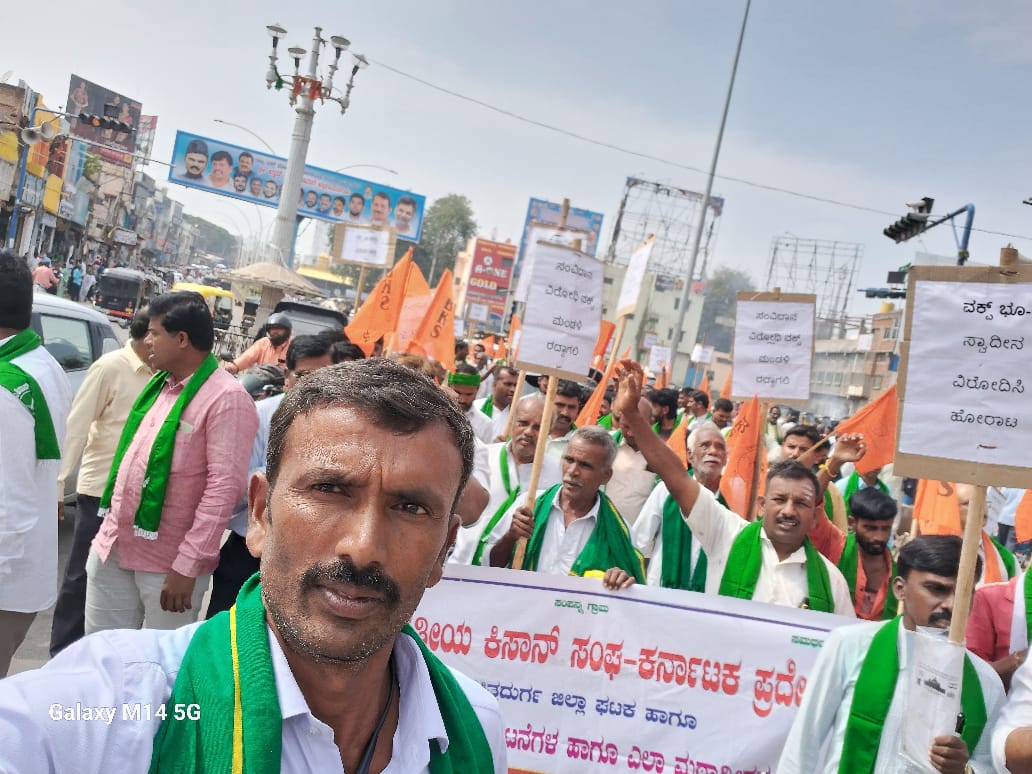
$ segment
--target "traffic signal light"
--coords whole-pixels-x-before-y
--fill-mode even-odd
[[[117,133],[130,134],[136,131],[131,125],[114,118],[85,113],[80,113],[78,118],[81,125],[94,127],[96,129],[106,129],[111,130]]]
[[[930,196],[914,202],[908,202],[907,205],[913,209],[900,219],[883,230],[883,234],[898,243],[907,240],[924,232],[928,227],[928,221],[934,201]]]
[[[906,298],[906,289],[884,288],[867,288],[865,289],[859,289],[859,292],[863,292],[867,298]]]

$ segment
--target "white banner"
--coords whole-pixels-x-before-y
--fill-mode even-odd
[[[671,347],[667,346],[654,345],[649,351],[649,357],[647,365],[648,370],[657,375],[665,368],[669,375],[671,364]]]
[[[633,314],[635,309],[650,256],[655,241],[655,237],[650,237],[637,248],[632,255],[627,267],[616,307],[616,317]]]
[[[603,274],[601,262],[573,249],[546,243],[537,243],[534,252],[534,260],[529,279],[531,289],[524,315],[518,367],[533,372],[548,372],[567,378],[582,380],[588,373],[601,322],[601,305]]]
[[[342,261],[367,265],[384,267],[389,265],[391,238],[390,231],[386,229],[345,224],[342,228],[343,234],[343,241],[340,257]]]
[[[738,300],[734,336],[734,366],[732,380],[732,394],[737,397],[757,396],[762,400],[809,400],[810,377],[814,343],[815,304],[780,301],[748,301]]]
[[[618,592],[606,590],[600,580],[485,568],[447,565],[445,579],[428,591],[411,621],[426,643],[445,662],[477,680],[498,698],[505,724],[510,772],[596,772],[606,770],[687,773],[772,772],[806,687],[807,677],[828,631],[853,620],[822,613],[696,593],[641,586]]]
[[[487,304],[470,302],[468,305],[468,316],[471,320],[479,322],[486,322],[488,318],[489,308]]]

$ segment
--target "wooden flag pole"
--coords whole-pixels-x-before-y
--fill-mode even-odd
[[[364,287],[367,273],[367,266],[361,265],[355,291],[356,295],[355,300],[356,309],[361,302],[361,294]]]
[[[756,504],[760,483],[759,479],[762,463],[760,455],[767,455],[765,439],[765,424],[769,409],[769,401],[763,401],[760,405],[760,419],[757,443],[757,455],[754,462],[751,486],[749,493],[749,513],[742,516],[750,522],[755,520],[757,509]]]
[[[549,374],[547,389],[540,430],[535,451],[533,466],[526,492],[525,506],[533,511],[535,505],[536,492],[542,465],[546,450],[552,421],[553,407],[559,380],[554,374]],[[512,569],[522,569],[526,551],[527,540],[522,538],[517,542],[514,552],[512,563]]]
[[[506,441],[510,438],[514,419],[516,405],[521,396],[526,379],[526,371],[521,369],[518,373],[517,380],[512,399],[510,400],[509,413],[504,432],[503,440]]]

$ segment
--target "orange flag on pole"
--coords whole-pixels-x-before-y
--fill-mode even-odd
[[[727,376],[718,397],[730,400],[731,396],[731,390],[733,370],[729,370]]]
[[[363,350],[367,357],[372,355],[377,341],[395,330],[401,310],[412,262],[413,249],[409,248],[406,253],[385,276],[380,279],[345,328],[345,333],[350,341]]]
[[[698,388],[699,391],[704,392],[708,397],[710,394],[710,384],[709,379],[708,372],[704,372],[702,379]]]
[[[667,443],[668,447],[671,448],[681,461],[684,468],[687,469],[688,465],[688,459],[686,443],[689,432],[689,422],[687,417],[683,417],[668,438]]]
[[[401,306],[393,332],[387,346],[389,352],[407,352],[407,344],[420,325],[433,299],[433,293],[418,265],[413,261],[407,274]]]
[[[962,534],[960,518],[960,506],[954,483],[920,479],[918,483],[913,510],[913,519],[919,522],[921,534],[942,535],[940,534],[957,535]]]
[[[600,324],[600,330],[595,344],[591,363],[591,367],[602,370],[606,350],[615,330],[615,323],[603,319]]]
[[[670,382],[668,370],[665,363],[663,363],[660,372],[656,377],[654,384],[654,389],[658,390],[667,388]]]
[[[894,384],[876,399],[850,417],[839,423],[834,432],[839,436],[848,433],[863,433],[867,450],[863,458],[856,463],[856,469],[862,474],[878,469],[893,461],[895,449],[898,402],[896,387]]]
[[[763,425],[759,398],[754,396],[742,406],[727,437],[728,461],[721,479],[720,490],[731,511],[751,521],[756,511],[755,500],[764,487],[766,475],[766,448],[763,438]]]
[[[511,318],[510,324],[510,328],[506,345],[507,355],[514,359],[518,356],[518,348],[522,325],[519,317],[514,313]]]
[[[455,345],[454,326],[453,276],[450,269],[446,269],[440,279],[432,300],[419,326],[408,342],[406,351],[425,355],[438,361],[449,371],[454,371],[454,349]]]
[[[607,367],[599,384],[595,388],[576,419],[575,424],[579,427],[596,424],[599,418],[602,401],[616,365],[615,358]]]

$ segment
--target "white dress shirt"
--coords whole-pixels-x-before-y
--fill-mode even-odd
[[[68,647],[42,669],[21,673],[0,682],[0,771],[41,773],[146,772],[150,765],[154,737],[162,720],[152,713],[167,701],[197,624],[174,630],[114,630],[93,634]],[[400,713],[387,774],[410,774],[429,771],[429,740],[438,739],[445,748],[448,740],[428,671],[417,644],[406,635],[397,636],[394,650],[400,693]],[[278,701],[283,719],[281,765],[282,774],[317,772],[343,772],[339,750],[334,742],[332,729],[312,715],[275,636],[269,636]],[[480,721],[492,751],[495,773],[506,772],[505,727],[496,700],[472,679],[452,670]],[[50,711],[78,707],[115,708],[114,722],[53,720]],[[150,719],[128,720],[122,717],[122,706],[138,704],[151,708]]]
[[[492,431],[493,435],[492,440],[504,434],[508,423],[510,406],[501,409],[495,405],[492,406],[492,415],[490,418],[492,422]],[[487,398],[474,401],[472,410],[476,411],[480,411],[487,400]]]
[[[603,489],[629,527],[636,522],[643,507],[657,483],[655,474],[647,469],[647,462],[641,453],[633,449],[623,441],[617,446],[617,453],[613,465],[613,476]]]
[[[472,407],[466,413],[477,439],[488,445],[494,443],[495,433],[492,419],[483,414],[479,409]]]
[[[648,497],[630,531],[632,543],[649,560],[646,578],[647,585],[661,586],[663,546],[662,538],[663,508],[669,492],[664,482],[659,482]],[[689,574],[694,571],[702,550],[700,540],[692,539]]]
[[[698,497],[692,511],[685,520],[707,556],[708,563],[706,585],[706,593],[717,594],[734,540],[749,523],[720,504],[709,490],[700,486]],[[753,597],[754,601],[796,607],[800,607],[809,596],[806,569],[806,553],[802,546],[782,561],[765,531],[761,529],[761,567]],[[854,608],[847,584],[838,568],[824,557],[820,556],[828,572],[836,614],[855,618]]]
[[[1032,668],[1027,658],[1012,676],[1009,695],[995,728],[987,727],[992,733],[991,744],[992,758],[998,772],[1010,772],[1010,774],[1020,774],[1022,772],[1006,768],[1005,744],[1010,733],[1018,728],[1032,726]],[[1015,596],[1015,606],[1021,596],[1020,590]]]
[[[35,422],[27,407],[7,389],[0,388],[0,537],[0,611],[32,613],[47,609],[56,601],[58,577],[58,545],[57,481],[61,460],[37,460],[35,453]],[[44,347],[39,347],[10,361],[35,379],[46,401],[58,442],[63,444],[72,397],[71,386],[62,368]],[[0,338],[1,346],[13,337]]]
[[[839,770],[842,748],[857,679],[873,637],[884,622],[866,622],[835,629],[829,633],[808,679],[803,700],[785,744],[777,768],[778,774],[836,774]],[[883,726],[874,770],[874,774],[907,774],[934,771],[930,765],[916,766],[903,756],[901,732],[906,701],[906,687],[909,683],[914,634],[900,626],[898,643],[900,670],[892,700]],[[993,728],[1005,701],[1002,683],[994,670],[980,658],[968,653],[979,677],[987,715],[987,723],[969,763],[977,774],[988,774],[994,771],[989,747]]]
[[[489,484],[485,485],[489,492],[489,502],[476,522],[460,529],[457,535],[455,548],[447,561],[457,564],[471,564],[477,546],[491,518],[508,498],[501,470],[501,451],[508,444],[500,442],[486,446],[487,462],[489,466]],[[523,504],[533,465],[528,463],[518,465],[510,448],[507,454],[507,460],[510,486],[518,486],[523,494],[516,498],[516,504]],[[513,509],[506,511],[489,534],[481,564],[487,566],[490,549],[505,535],[511,523]],[[554,459],[544,457],[539,478],[539,489],[547,489],[561,481],[560,467]]]
[[[546,516],[548,520],[537,564],[537,571],[560,575],[567,575],[591,536],[596,524],[601,499],[597,492],[592,508],[584,515],[573,520],[569,525],[565,525],[565,518],[559,502],[563,487],[559,487],[554,495],[552,505]]]

